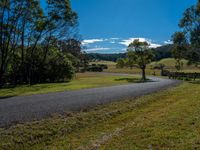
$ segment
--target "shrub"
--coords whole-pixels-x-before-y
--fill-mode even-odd
[[[104,69],[100,66],[89,66],[87,69],[87,71],[92,72],[102,72],[103,70]]]
[[[104,64],[99,64],[98,66],[102,67],[104,69],[108,69],[108,66]]]

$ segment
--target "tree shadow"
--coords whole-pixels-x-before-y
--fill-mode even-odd
[[[197,81],[189,81],[189,83],[194,84],[200,84],[200,80],[195,80]]]
[[[130,83],[140,83],[149,82],[153,82],[149,79],[148,79],[145,81],[141,80],[137,78],[117,78],[119,79],[115,79],[115,81],[126,81]]]
[[[14,96],[0,96],[0,99],[7,99],[12,97],[16,97]]]

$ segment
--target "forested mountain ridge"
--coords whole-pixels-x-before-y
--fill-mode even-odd
[[[115,61],[113,62],[118,61],[116,60],[120,58],[124,58],[126,57],[126,53],[111,54],[107,54],[93,53],[87,53],[87,55],[88,59],[93,60],[98,60],[111,61]],[[172,53],[173,45],[163,45],[165,46],[158,47],[154,49],[153,49],[155,56],[155,60],[160,60],[164,58],[170,58],[172,57]]]

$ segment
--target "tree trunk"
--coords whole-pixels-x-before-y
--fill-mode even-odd
[[[146,77],[145,68],[142,68],[142,81],[146,81]]]

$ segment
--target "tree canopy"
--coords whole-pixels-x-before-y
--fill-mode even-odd
[[[142,71],[142,80],[145,81],[146,79],[146,72],[145,74],[146,65],[150,63],[153,60],[154,56],[152,51],[149,47],[149,44],[146,42],[140,42],[139,39],[134,40],[131,44],[129,44],[127,51],[127,57],[124,59],[119,59],[117,62],[117,67],[122,67],[127,66],[131,68],[134,66],[135,66],[141,69]]]
[[[25,83],[33,84],[43,82],[59,81],[64,78],[70,79],[74,71],[74,65],[75,59],[72,60],[71,54],[78,59],[82,58],[80,49],[81,49],[80,43],[75,38],[77,25],[78,25],[78,14],[72,10],[69,0],[46,0],[46,8],[42,8],[38,0],[1,0],[0,3],[0,87],[6,83],[20,84]]]
[[[196,5],[194,5],[185,10],[183,17],[180,21],[179,26],[182,30],[183,31],[175,33],[173,37],[174,43],[176,46],[176,53],[178,53],[182,57],[188,59],[190,64],[192,63],[196,64],[196,65],[200,63],[200,0],[198,0]],[[185,43],[187,43],[187,51],[185,51],[185,47],[183,47],[184,43],[186,45]],[[182,46],[182,53],[180,53],[181,49]],[[181,48],[180,46],[181,44]],[[182,55],[183,54],[185,55]]]
[[[176,61],[176,65],[175,66],[177,70],[180,70],[183,65],[183,62],[181,61],[185,56],[185,55],[187,52],[187,45],[188,47],[186,40],[185,34],[182,32],[175,32],[173,36],[172,35],[173,44],[174,42],[173,47],[173,48],[172,52],[173,56],[174,57]]]

